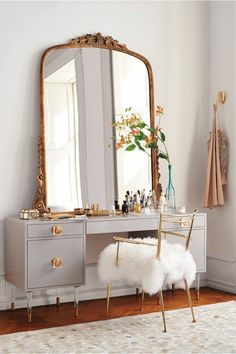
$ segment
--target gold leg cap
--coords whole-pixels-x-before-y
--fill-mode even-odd
[[[15,311],[15,303],[13,301],[11,304],[11,311]]]
[[[28,323],[32,323],[32,312],[30,312],[32,311],[28,312]]]
[[[79,315],[79,311],[78,307],[75,307],[75,312],[74,310],[75,317],[78,317]]]

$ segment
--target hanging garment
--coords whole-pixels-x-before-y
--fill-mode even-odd
[[[219,130],[217,112],[217,105],[213,105],[214,109],[212,129],[208,145],[208,156],[207,171],[206,182],[203,205],[207,208],[212,208],[224,205],[224,198],[223,187],[227,182],[226,178],[227,166],[227,159],[228,141],[226,136],[223,131]]]

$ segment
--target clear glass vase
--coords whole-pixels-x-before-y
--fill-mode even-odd
[[[175,190],[173,185],[172,183],[172,179],[171,175],[172,165],[169,164],[168,167],[168,174],[169,178],[168,183],[166,190],[166,196],[168,211],[173,212],[177,211],[176,210],[175,194]]]

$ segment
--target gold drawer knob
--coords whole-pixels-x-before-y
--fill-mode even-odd
[[[54,269],[62,267],[63,263],[63,260],[61,258],[57,257],[56,257],[51,260],[51,264],[53,268]]]
[[[58,236],[59,235],[63,232],[63,228],[57,225],[56,225],[52,227],[52,233],[54,236]]]

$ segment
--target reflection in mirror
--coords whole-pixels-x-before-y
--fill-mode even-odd
[[[68,48],[64,49],[56,49],[48,53],[44,60],[43,75],[44,125],[47,197],[46,205],[53,210],[72,210],[87,204],[98,203],[100,208],[109,209],[117,198],[121,203],[127,190],[145,189],[149,191],[152,185],[151,164],[150,158],[141,151],[126,152],[116,151],[112,139],[114,135],[113,126],[114,121],[120,119],[127,107],[133,107],[150,125],[150,85],[146,65],[139,59],[124,52],[98,48]]]
[[[114,95],[115,119],[116,121],[120,120],[125,111],[129,107],[133,107],[142,117],[147,124],[150,124],[149,88],[149,83],[147,70],[145,64],[140,60],[132,56],[117,52],[113,52],[113,83]],[[117,156],[116,154],[117,164],[118,194],[119,201],[123,200],[127,191],[134,192],[145,189],[146,193],[152,188],[151,161],[149,157],[140,150],[136,150],[131,152],[127,152],[123,150],[117,150]]]
[[[75,60],[73,59],[66,63],[49,75],[45,75],[44,85],[45,99],[45,132],[46,164],[48,195],[48,205],[53,209],[57,208],[62,210],[66,207],[70,209],[82,203],[80,177],[79,150],[78,138],[79,126],[77,103]]]

